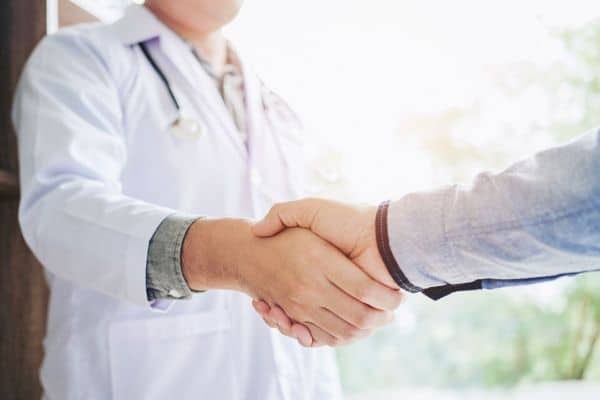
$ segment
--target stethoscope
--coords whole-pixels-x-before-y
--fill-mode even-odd
[[[202,125],[195,119],[185,117],[181,110],[181,106],[177,98],[167,77],[151,55],[145,43],[137,43],[147,60],[159,78],[161,79],[178,114],[177,118],[171,123],[170,130],[173,135],[183,138],[195,138],[200,136],[203,131]],[[277,195],[274,193],[265,189],[261,181],[260,175],[255,171],[250,172],[250,180],[257,188],[261,193],[269,199],[277,199]],[[198,59],[198,55],[194,52],[194,56]]]
[[[177,112],[177,117],[171,124],[169,129],[173,135],[181,138],[192,139],[196,138],[202,135],[204,131],[203,125],[197,120],[192,118],[186,117],[182,111],[181,106],[172,89],[171,84],[162,70],[151,55],[145,43],[138,43],[138,45],[147,60],[157,75],[162,81]]]
[[[145,43],[137,43],[147,60],[159,78],[161,79],[178,114],[175,120],[171,124],[170,131],[174,136],[191,139],[201,136],[205,130],[200,122],[194,119],[185,116],[182,112],[180,104],[175,95],[171,85],[165,74],[152,57]],[[260,183],[260,177],[251,177],[251,180],[256,183],[263,195],[272,200],[277,199],[280,197],[273,192],[265,189]],[[276,140],[281,140],[277,135]],[[266,104],[263,104],[266,110]],[[193,55],[198,58],[197,54]]]

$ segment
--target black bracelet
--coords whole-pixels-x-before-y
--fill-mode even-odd
[[[403,290],[414,293],[423,291],[422,289],[412,284],[406,277],[399,266],[394,256],[389,243],[388,222],[387,224],[388,216],[389,200],[379,205],[376,215],[375,227],[376,231],[376,237],[378,249],[385,265],[392,278]]]

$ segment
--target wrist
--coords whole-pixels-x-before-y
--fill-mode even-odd
[[[398,287],[408,292],[420,292],[422,289],[412,284],[407,278],[396,259],[394,254],[391,249],[388,227],[388,216],[389,202],[383,202],[377,209],[375,220],[375,233],[378,253],[384,264],[390,276]]]
[[[182,264],[182,272],[191,289],[196,290],[224,289],[241,290],[241,281],[239,271],[240,264],[239,259],[240,250],[244,247],[245,238],[250,237],[250,222],[242,219],[203,219],[194,222],[190,227],[183,244],[181,264]]]

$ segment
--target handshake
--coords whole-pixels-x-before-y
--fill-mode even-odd
[[[375,329],[391,321],[393,316],[392,312],[402,302],[402,293],[388,272],[377,248],[375,229],[376,207],[358,207],[321,199],[307,199],[275,205],[264,219],[256,223],[242,219],[201,219],[192,224],[184,241],[182,255],[182,272],[192,290],[229,289],[244,292],[254,299],[253,306],[269,326],[278,328],[283,334],[297,339],[303,346],[312,347],[325,345],[334,346],[345,344],[368,335]]]

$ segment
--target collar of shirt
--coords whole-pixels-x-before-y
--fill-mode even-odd
[[[244,84],[244,80],[240,62],[238,57],[229,44],[227,46],[227,56],[226,63],[220,76],[215,72],[213,66],[201,54],[199,50],[189,43],[188,43],[193,54],[200,64],[215,83],[227,108],[231,115],[243,141],[246,143],[247,139],[246,133],[247,131],[247,114]]]
[[[216,72],[212,64],[202,55],[200,51],[187,41],[186,42],[191,50],[192,53],[206,72],[215,82],[218,86],[222,86],[224,79],[229,76],[242,76],[241,66],[238,58],[234,51],[231,48],[229,44],[227,44],[227,51],[226,62],[223,68],[222,74],[220,75]]]

